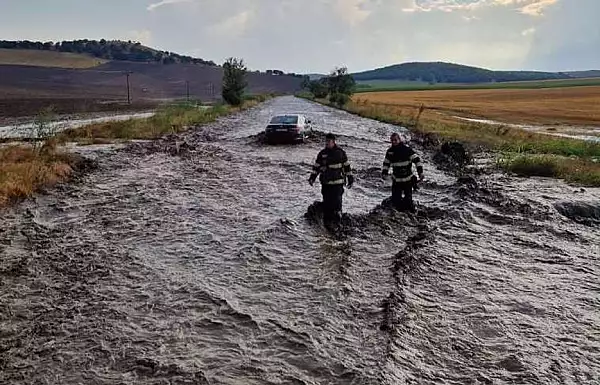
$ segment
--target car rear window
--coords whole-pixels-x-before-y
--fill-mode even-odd
[[[290,115],[283,115],[281,116],[276,116],[271,119],[270,123],[273,124],[297,124],[298,122],[298,116]]]

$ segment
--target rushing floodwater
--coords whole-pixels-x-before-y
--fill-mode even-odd
[[[0,228],[0,384],[599,384],[600,372],[600,214],[598,190],[580,190],[552,180],[522,180],[487,172],[467,181],[437,168],[430,153],[417,146],[425,161],[426,183],[415,196],[420,211],[414,216],[396,213],[379,205],[391,192],[378,175],[393,127],[285,96],[178,137],[188,143],[177,156],[173,137],[153,143],[141,143],[97,157],[100,167],[73,184],[63,186],[3,213]],[[303,112],[315,123],[315,130],[336,132],[359,177],[343,199],[349,227],[344,237],[333,237],[305,215],[313,202],[320,199],[320,187],[307,184],[311,166],[323,143],[316,141],[300,146],[264,146],[254,139],[272,113]]]
[[[42,127],[38,124],[34,122],[25,123],[8,126],[0,126],[0,138],[35,138],[43,136],[73,128],[77,128],[92,124],[114,121],[120,121],[132,119],[148,118],[154,115],[154,112],[141,112],[139,113],[132,113],[104,116],[92,118],[63,120],[51,121],[47,123]]]

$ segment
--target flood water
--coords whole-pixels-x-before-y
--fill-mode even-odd
[[[596,142],[600,142],[600,127],[588,126],[558,125],[541,125],[519,124],[500,122],[494,120],[469,118],[457,116],[452,117],[462,120],[476,123],[480,123],[488,125],[501,126],[520,129],[548,135],[582,140]]]
[[[138,113],[133,113],[110,115],[105,116],[75,119],[59,119],[55,121],[44,122],[43,126],[35,122],[21,123],[10,125],[0,126],[0,138],[36,138],[63,131],[69,129],[82,127],[87,125],[112,121],[122,121],[132,119],[150,118],[156,112],[140,112]]]
[[[550,179],[515,179],[489,170],[463,180],[433,161],[432,153],[416,145],[424,160],[426,180],[415,196],[417,215],[398,213],[379,205],[392,191],[378,176],[393,127],[291,97],[282,97],[176,137],[180,153],[174,153],[175,137],[97,155],[98,168],[71,184],[61,186],[2,213],[0,228],[0,384],[550,384],[587,384],[600,383],[600,192],[596,189],[578,189]],[[336,133],[358,175],[354,186],[343,195],[348,227],[342,237],[329,234],[319,222],[305,216],[313,202],[320,200],[320,186],[307,184],[312,163],[324,143],[315,141],[296,146],[265,146],[254,139],[273,113],[304,112],[314,123],[315,131]]]

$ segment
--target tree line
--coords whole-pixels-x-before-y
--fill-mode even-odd
[[[302,88],[309,91],[316,98],[328,98],[331,103],[341,107],[349,101],[355,90],[355,82],[352,76],[348,72],[347,67],[337,67],[329,75],[320,79],[311,81],[308,76],[303,76]],[[245,89],[248,83],[246,78],[248,71],[242,59],[229,57],[223,65],[223,73],[222,96],[223,100],[229,104],[234,105],[239,105],[243,102]]]
[[[17,49],[38,50],[87,54],[97,58],[120,61],[145,62],[152,62],[166,64],[176,64],[180,63],[193,64],[199,64],[211,66],[217,66],[214,62],[166,51],[155,50],[144,46],[139,42],[100,39],[99,41],[93,40],[84,39],[70,41],[54,42],[12,41],[0,40],[0,48],[9,49]]]
[[[329,102],[339,107],[344,106],[350,99],[354,92],[356,84],[354,77],[348,73],[347,67],[337,67],[329,75],[315,80],[311,80],[307,77],[305,77],[302,83],[302,88],[311,93],[314,98],[323,99],[327,98]]]

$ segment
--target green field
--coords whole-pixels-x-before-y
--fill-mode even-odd
[[[410,81],[381,80],[357,81],[356,93],[387,91],[412,91],[435,90],[470,89],[530,89],[553,88],[567,87],[588,86],[600,86],[600,77],[598,78],[589,78],[567,79],[536,81],[506,82],[492,83],[473,83],[469,84],[461,83],[442,83],[430,84],[426,82]]]

